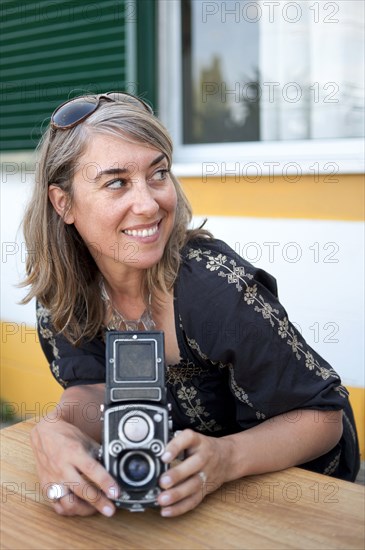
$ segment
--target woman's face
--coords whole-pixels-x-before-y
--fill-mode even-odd
[[[174,225],[177,200],[176,190],[170,177],[167,157],[160,151],[140,144],[133,144],[113,136],[96,134],[92,136],[89,146],[78,162],[73,184],[73,199],[71,208],[64,219],[66,223],[73,223],[89,249],[104,276],[118,274],[129,269],[146,269],[157,263],[161,258]]]

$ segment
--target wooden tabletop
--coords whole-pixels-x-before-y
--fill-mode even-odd
[[[29,432],[35,424],[30,420],[1,430],[1,485],[2,489],[1,510],[1,548],[9,550],[44,549],[182,549],[301,549],[365,549],[364,518],[364,487],[295,468],[279,472],[245,478],[225,485],[205,498],[197,509],[177,518],[162,518],[157,509],[139,513],[120,510],[110,519],[97,514],[87,518],[58,516],[47,501],[37,477],[29,441]]]

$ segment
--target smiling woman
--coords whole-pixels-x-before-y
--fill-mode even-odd
[[[121,494],[122,476],[112,475],[95,459],[101,435],[100,417],[89,419],[82,411],[103,404],[105,391],[105,342],[110,336],[109,330],[140,331],[155,329],[164,333],[166,388],[176,437],[159,450],[162,463],[172,466],[160,477],[156,500],[163,516],[177,516],[197,506],[203,498],[202,483],[218,488],[225,481],[295,465],[350,480],[355,478],[359,464],[357,436],[347,392],[335,370],[304,341],[278,300],[276,281],[271,275],[255,267],[203,229],[189,229],[192,209],[171,170],[172,144],[168,133],[143,102],[120,93],[75,99],[57,108],[41,145],[34,195],[25,216],[24,229],[28,249],[26,285],[31,285],[25,301],[36,296],[39,338],[55,379],[65,388],[58,407],[32,430],[32,443],[42,484],[55,484],[54,507],[60,515],[89,515],[97,510],[108,517],[115,512],[115,501]],[[117,440],[109,450],[122,464],[126,457]],[[91,484],[100,488],[100,499],[92,499]],[[183,453],[187,457],[182,463],[170,464]],[[148,424],[145,417],[140,427],[143,431]]]
[[[67,197],[66,192],[56,184],[49,187],[49,197],[56,211],[63,219],[66,224],[73,224],[93,257],[98,268],[112,287],[114,278],[118,280],[117,286],[125,286],[132,277],[139,277],[142,286],[143,271],[158,263],[162,257],[174,225],[177,197],[174,185],[170,177],[167,157],[157,150],[143,145],[129,143],[113,136],[96,135],[79,160],[79,166],[74,176],[72,205],[66,211]],[[132,259],[122,253],[132,245],[135,251]]]

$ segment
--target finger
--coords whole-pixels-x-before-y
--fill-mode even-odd
[[[194,494],[200,493],[201,499],[203,498],[202,492],[201,481],[198,475],[193,475],[182,483],[166,491],[164,491],[159,495],[158,500],[159,505],[163,507],[169,506],[189,497]]]
[[[54,509],[59,515],[72,516],[76,515],[85,517],[97,513],[96,508],[78,497],[74,493],[70,493],[55,503]]]
[[[168,443],[162,456],[161,460],[166,463],[170,463],[175,459],[185,450],[197,444],[199,435],[191,430],[187,429],[182,431]]]
[[[107,497],[102,489],[87,479],[83,478],[75,469],[69,474],[68,479],[74,480],[71,482],[65,482],[63,483],[71,489],[71,493],[63,498],[59,501],[62,505],[66,502],[66,509],[72,509],[72,506],[67,506],[74,504],[72,496],[80,497],[76,501],[81,500],[102,514],[108,517],[112,516],[116,510],[115,506],[111,500],[107,498]]]
[[[175,517],[183,514],[193,509],[200,503],[202,499],[198,493],[195,493],[186,498],[171,506],[165,507],[161,509],[161,516],[166,517]]]
[[[98,461],[88,454],[83,454],[83,456],[80,455],[76,461],[75,467],[98,487],[102,490],[105,495],[110,499],[115,499],[120,495],[120,490],[116,481]]]
[[[168,470],[167,472],[162,475],[159,481],[160,486],[164,489],[167,489],[176,485],[196,474],[203,470],[206,464],[201,454],[196,453]]]

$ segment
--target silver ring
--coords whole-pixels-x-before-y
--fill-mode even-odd
[[[47,495],[50,500],[55,502],[59,500],[70,493],[70,491],[64,485],[60,484],[51,484],[47,489]]]
[[[100,462],[102,461],[103,455],[103,447],[100,445],[92,450],[91,452],[91,456],[96,460]]]
[[[202,483],[206,483],[207,479],[207,478],[206,474],[202,471],[198,473],[198,475],[200,478],[202,482]]]

